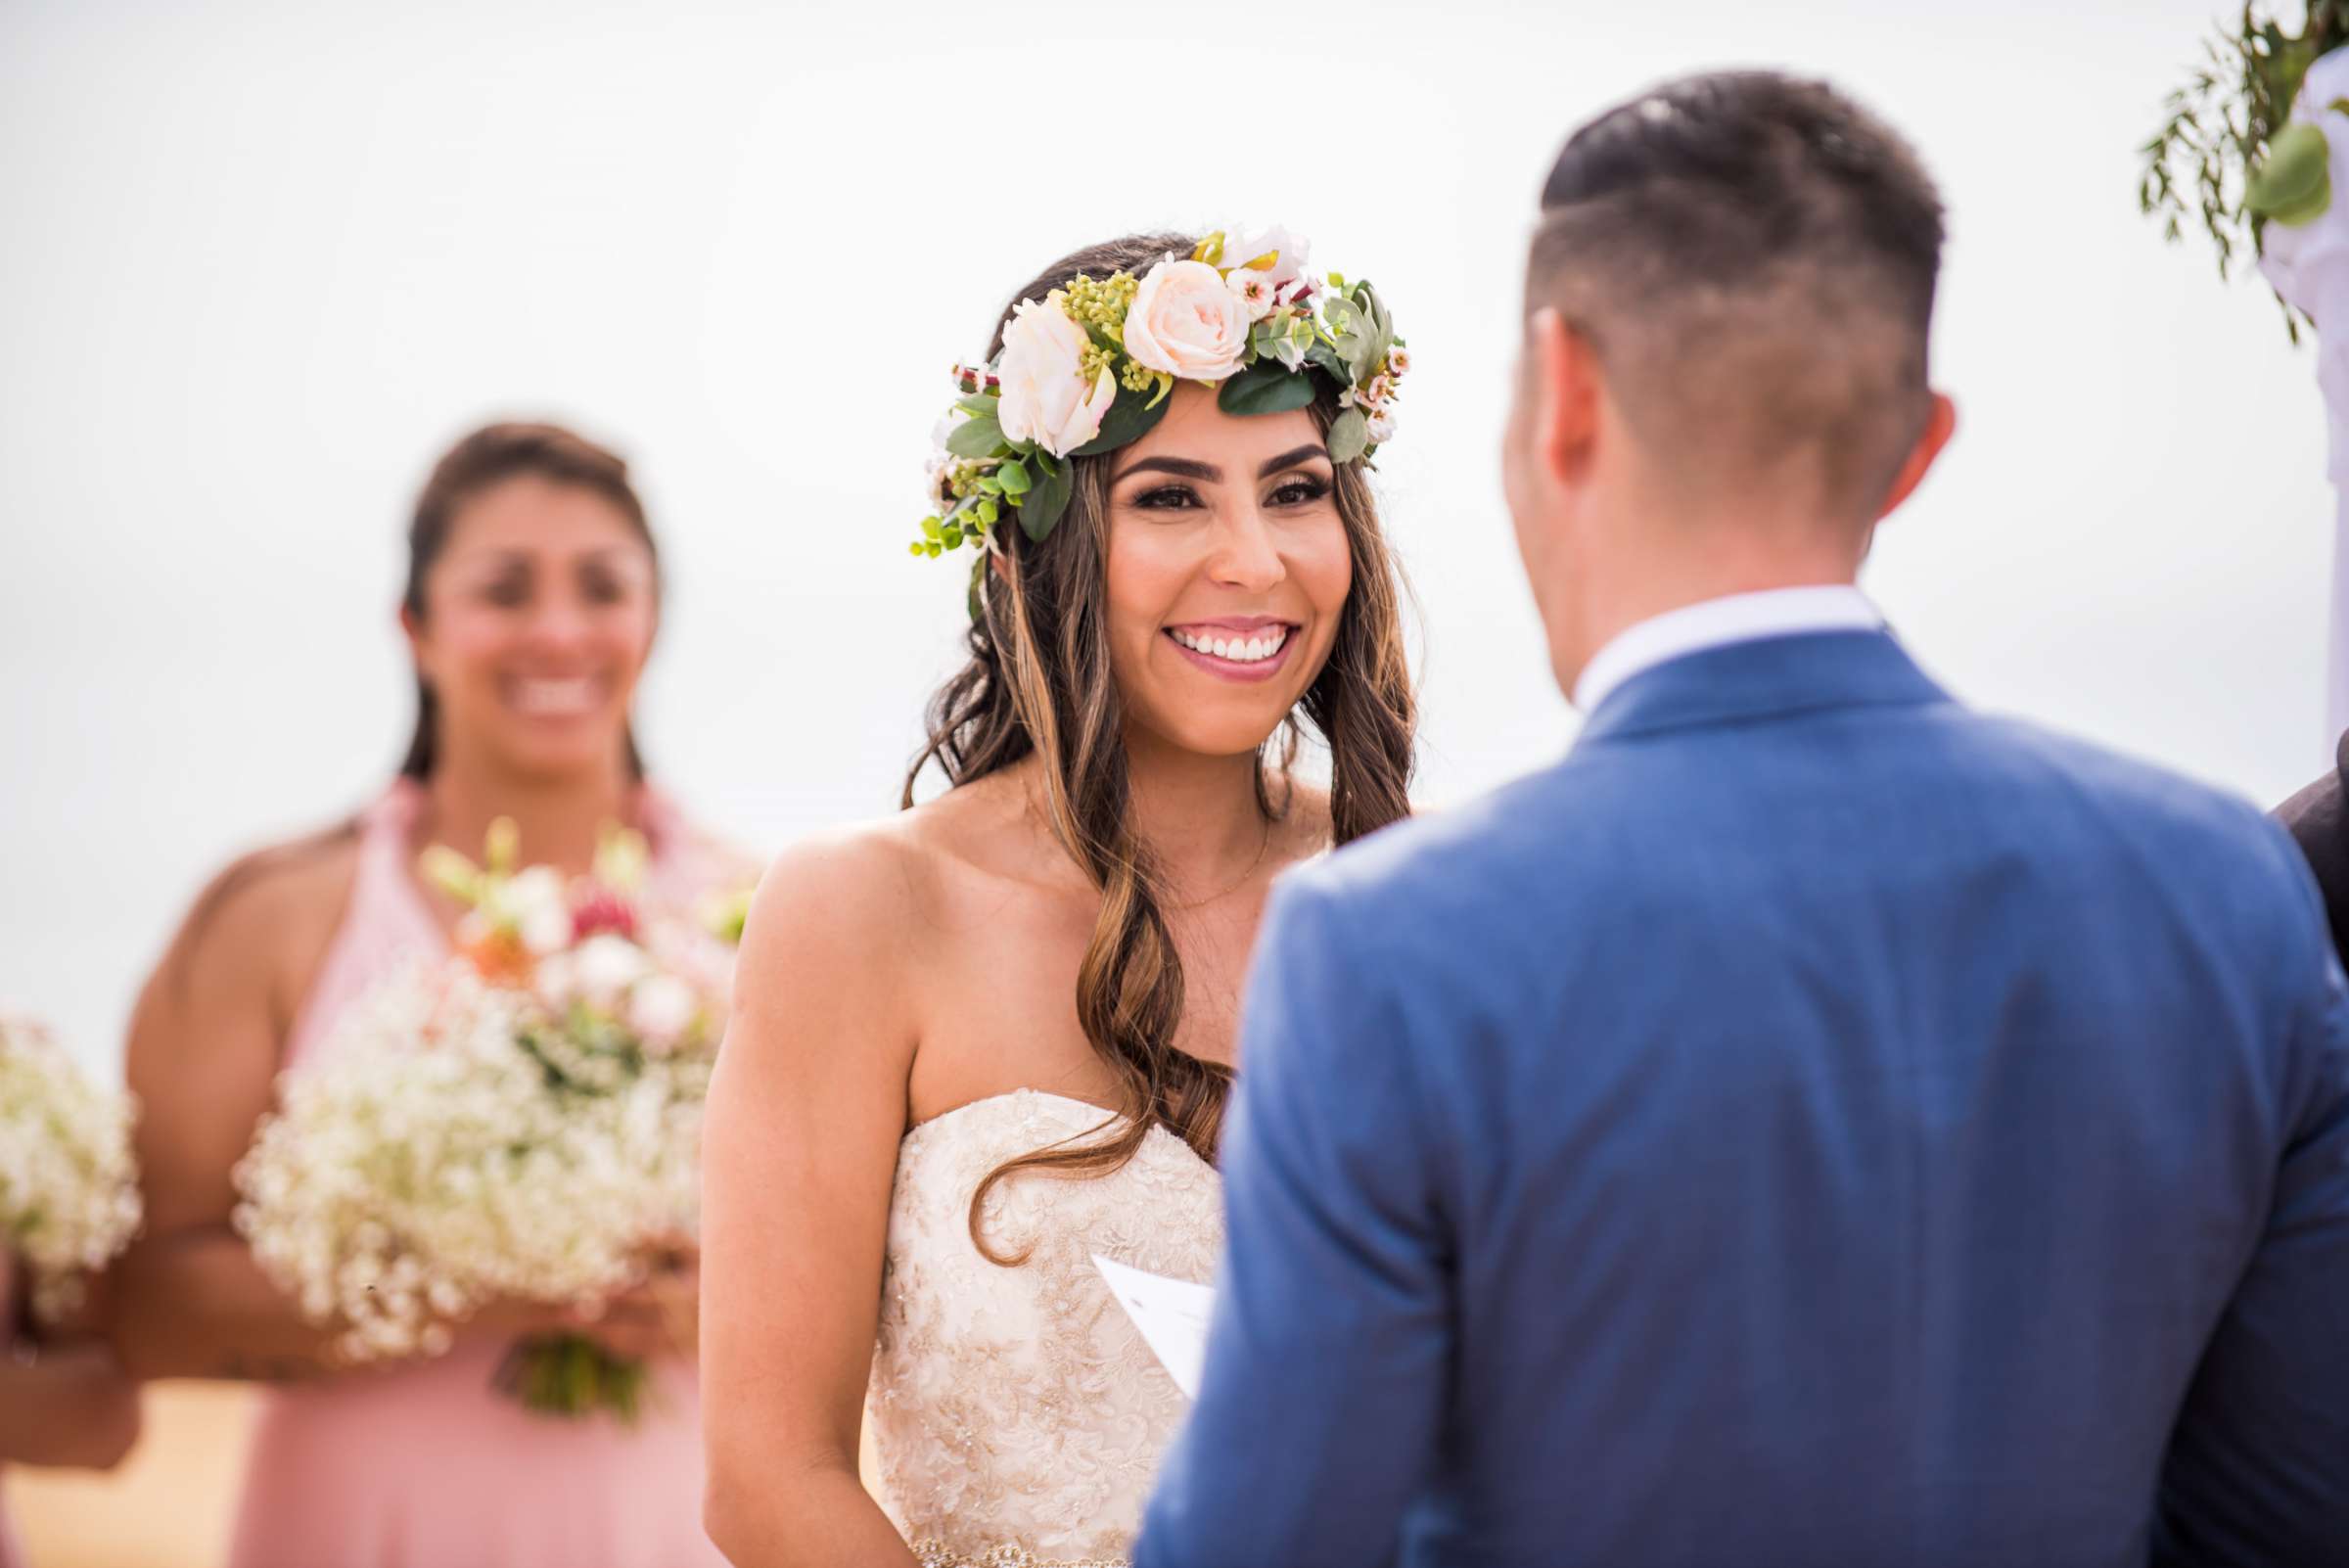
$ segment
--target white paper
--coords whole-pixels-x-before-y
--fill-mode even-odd
[[[1203,1372],[1214,1295],[1213,1287],[1146,1272],[1095,1254],[1091,1259],[1107,1283],[1111,1294],[1132,1321],[1141,1336],[1185,1397],[1196,1400]]]

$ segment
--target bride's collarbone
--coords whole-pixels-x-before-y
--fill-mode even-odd
[[[1026,1089],[1107,1106],[1120,1102],[1120,1078],[1089,1042],[1078,1017],[1078,982],[1100,920],[1102,895],[1066,862],[1030,864],[1025,854],[1008,860],[999,853],[941,855],[928,916],[905,945],[918,1017],[908,1094],[909,1125],[918,1125],[979,1101]],[[1184,907],[1162,900],[1159,912],[1181,969],[1182,1012],[1173,1043],[1177,1051],[1226,1065],[1234,1060],[1241,991],[1270,879],[1308,854],[1319,840],[1286,823],[1276,824],[1265,861],[1221,894]]]
[[[1122,1079],[1087,1038],[1079,1017],[1077,988],[1083,952],[1081,944],[1059,953],[1023,950],[1008,943],[957,947],[950,963],[935,968],[925,988],[924,1022],[915,1045],[908,1093],[909,1126],[916,1126],[971,1104],[1025,1089],[1117,1109],[1123,1097]],[[1183,1010],[1174,1040],[1174,1049],[1208,1061],[1229,1063],[1235,1049],[1238,1006],[1237,981],[1202,972],[1184,955]]]

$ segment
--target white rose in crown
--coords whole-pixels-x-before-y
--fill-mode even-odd
[[[1141,280],[1123,325],[1126,355],[1142,366],[1184,380],[1219,383],[1238,371],[1249,340],[1250,306],[1232,292],[1216,266],[1188,259],[1160,262]]]
[[[1004,333],[1003,347],[994,369],[1001,382],[997,419],[1006,438],[1015,443],[1034,442],[1060,458],[1094,438],[1119,390],[1114,374],[1105,367],[1088,387],[1081,372],[1082,356],[1090,345],[1085,332],[1063,311],[1061,291],[1053,291],[1042,303],[1022,300]]]
[[[1276,291],[1301,279],[1310,259],[1310,241],[1282,227],[1271,227],[1227,238],[1221,251],[1221,265],[1228,269],[1244,268],[1267,255],[1276,256],[1271,265],[1262,273]]]

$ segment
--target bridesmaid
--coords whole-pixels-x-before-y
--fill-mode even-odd
[[[459,912],[413,874],[420,851],[437,842],[476,855],[494,817],[516,819],[526,858],[584,872],[603,823],[627,821],[650,840],[653,896],[693,899],[740,875],[739,865],[645,784],[628,714],[656,629],[659,583],[654,540],[622,459],[560,428],[506,424],[468,436],[438,464],[415,508],[401,623],[415,661],[420,714],[398,779],[352,822],[241,858],[202,894],[147,987],[132,1023],[128,1075],[146,1109],[138,1134],[149,1222],[119,1269],[115,1339],[133,1374],[241,1379],[267,1385],[234,1535],[231,1568],[684,1568],[719,1560],[703,1534],[694,1337],[698,1277],[684,1263],[614,1305],[589,1330],[617,1354],[655,1360],[655,1399],[638,1426],[535,1416],[491,1388],[493,1372],[517,1336],[577,1326],[549,1309],[510,1303],[478,1314],[446,1357],[387,1371],[340,1367],[330,1340],[266,1280],[230,1225],[233,1166],[248,1145],[281,1070],[300,1071],[331,1045],[337,1015],[372,983],[416,953],[444,951]]]
[[[27,1272],[5,1246],[0,1246],[0,1463],[105,1470],[116,1465],[135,1444],[141,1427],[138,1389],[117,1367],[111,1352],[102,1342],[65,1336],[55,1343],[37,1342],[25,1334]],[[21,1561],[4,1511],[0,1511],[0,1568],[19,1568]]]

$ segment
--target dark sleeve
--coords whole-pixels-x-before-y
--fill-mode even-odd
[[[2317,899],[2307,877],[2287,865],[2300,918],[2282,940],[2292,996],[2284,1086],[2282,1146],[2266,1228],[2199,1366],[2175,1432],[2161,1486],[2156,1562],[2164,1568],[2256,1565],[2298,1568],[2349,1563],[2349,987],[2318,925]],[[2278,842],[2274,859],[2282,863],[2289,853]]]
[[[2303,789],[2276,808],[2274,817],[2288,831],[2315,877],[2322,897],[2327,925],[2336,954],[2349,964],[2349,834],[2344,827],[2344,792],[2341,774],[2336,771]],[[2344,736],[2344,752],[2349,755],[2349,736]]]

